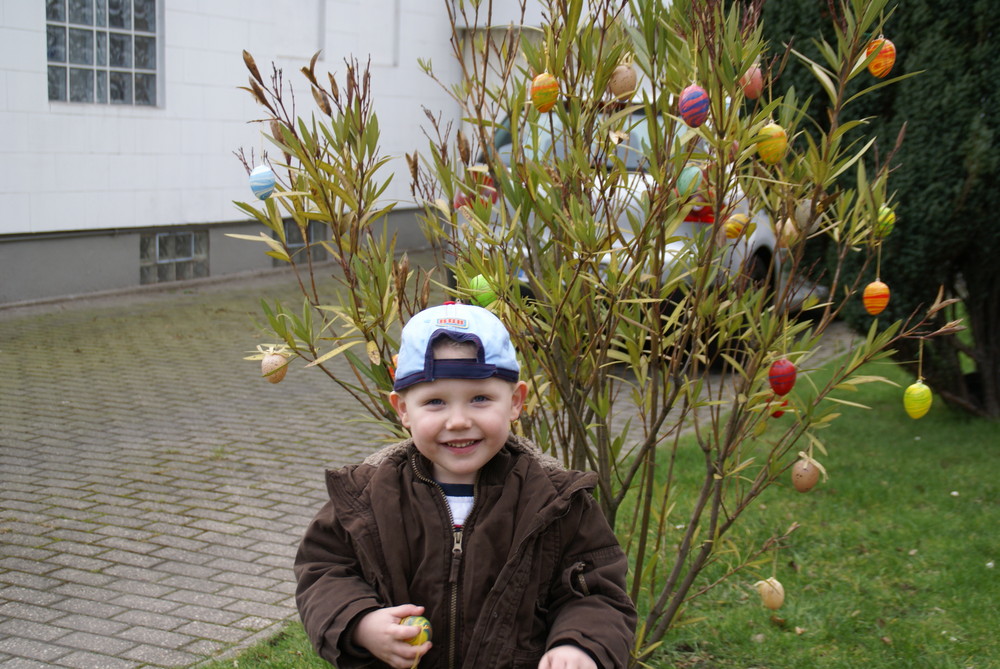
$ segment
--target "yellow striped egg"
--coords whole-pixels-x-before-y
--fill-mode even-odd
[[[760,132],[760,138],[757,143],[757,150],[760,157],[765,163],[774,164],[780,161],[784,155],[787,148],[787,136],[785,130],[779,125],[775,123],[769,123],[762,128]]]
[[[736,239],[742,234],[746,228],[749,218],[743,214],[734,214],[727,219],[725,223],[725,234],[728,239]]]
[[[918,419],[926,415],[930,408],[932,403],[932,393],[929,387],[920,381],[910,385],[905,391],[903,400],[904,408],[909,416],[914,419]]]

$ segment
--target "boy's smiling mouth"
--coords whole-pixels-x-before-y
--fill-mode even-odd
[[[443,442],[443,445],[448,448],[455,449],[464,449],[479,443],[480,440],[466,440],[462,441]]]

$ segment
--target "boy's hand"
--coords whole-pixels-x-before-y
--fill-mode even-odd
[[[576,646],[572,645],[561,645],[553,648],[544,655],[538,665],[538,669],[597,669],[597,665],[588,654]]]
[[[418,656],[422,656],[433,646],[429,641],[416,647],[407,642],[421,632],[418,627],[399,625],[400,621],[407,616],[424,614],[424,607],[407,604],[399,606],[380,609],[369,613],[362,617],[355,628],[353,642],[365,648],[377,658],[396,669],[412,669]]]

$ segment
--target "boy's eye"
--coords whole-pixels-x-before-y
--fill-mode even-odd
[[[426,401],[425,404],[429,406],[439,406],[444,404],[443,400],[437,398],[433,398]]]
[[[488,397],[484,395],[476,395],[471,401],[475,403],[482,402],[490,401]]]

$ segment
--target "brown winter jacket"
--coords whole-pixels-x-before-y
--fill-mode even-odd
[[[381,607],[410,603],[424,606],[433,629],[433,648],[420,662],[420,668],[473,669],[535,668],[546,649],[569,642],[589,651],[603,669],[626,667],[633,638],[637,614],[625,591],[626,558],[592,495],[597,475],[565,470],[525,439],[513,438],[478,474],[474,507],[461,531],[454,530],[444,493],[429,477],[429,464],[408,441],[380,451],[361,464],[326,473],[330,501],[320,510],[304,536],[295,561],[298,609],[309,636],[320,655],[340,669],[386,666],[349,642],[360,615]]]

